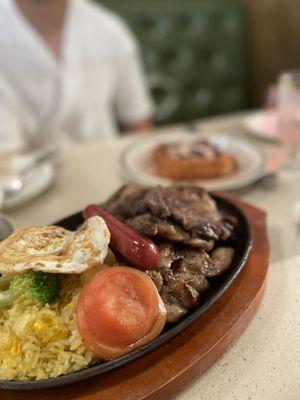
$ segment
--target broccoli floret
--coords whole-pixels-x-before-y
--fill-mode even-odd
[[[22,295],[25,295],[29,298],[41,304],[51,303],[55,301],[59,294],[60,289],[58,277],[56,274],[52,274],[39,271],[29,271],[28,273],[13,276],[8,289],[4,291],[0,292],[0,308],[6,307],[12,305],[17,298]],[[3,277],[0,277],[0,282]]]

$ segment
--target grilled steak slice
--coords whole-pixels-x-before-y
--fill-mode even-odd
[[[157,289],[160,294],[161,291],[164,283],[162,274],[160,271],[156,270],[151,270],[147,271],[148,276],[151,278]]]
[[[203,239],[183,230],[178,224],[170,222],[153,215],[149,213],[145,213],[130,219],[126,219],[125,222],[135,230],[143,235],[165,239],[172,241],[179,242],[198,248],[204,249],[208,251],[212,249],[214,245],[214,240],[207,240]]]
[[[166,308],[167,313],[167,317],[166,322],[169,323],[174,323],[181,319],[188,311],[188,310],[181,306],[175,296],[167,290],[165,288],[164,291],[161,295],[162,298]]]
[[[208,288],[209,284],[207,278],[215,277],[227,269],[231,264],[234,253],[233,248],[220,248],[213,251],[211,257],[203,250],[197,250],[168,243],[159,245],[161,257],[160,265],[157,270],[147,272],[155,284],[163,300],[167,310],[167,322],[177,322],[186,312],[195,307],[198,302],[200,294]]]
[[[132,184],[128,185],[124,185],[116,192],[102,205],[106,210],[120,218],[122,220],[124,220],[146,212],[148,210],[148,206],[146,204],[143,200],[145,194],[149,191],[149,187],[145,187],[137,185]]]
[[[224,272],[228,268],[229,268],[232,262],[234,254],[234,250],[231,248],[220,247],[213,251],[210,256],[204,251],[198,251],[191,249],[185,251],[185,254],[177,271],[185,271],[187,270],[191,272],[193,271],[196,272],[200,271],[205,277],[209,278],[217,276]]]
[[[155,187],[148,191],[144,199],[152,214],[179,224],[185,231],[192,233],[206,240],[224,240],[230,236],[231,232],[229,224],[224,222],[219,212],[216,207],[215,203],[211,198],[204,190],[197,187],[168,187],[170,188]]]
[[[231,265],[234,255],[234,250],[229,247],[221,247],[214,250],[210,255],[202,249],[195,249],[185,246],[178,246],[171,243],[167,243],[158,245],[160,252],[160,264],[157,270],[162,273],[164,280],[170,280],[169,273],[172,276],[184,273],[190,273],[192,278],[194,274],[199,273],[206,277],[214,277],[224,272]]]
[[[184,261],[185,252],[175,248],[172,244],[164,244],[160,246],[161,261],[158,270],[160,272],[163,282],[162,286],[160,281],[158,286],[155,271],[149,271],[148,273],[155,283],[165,305],[167,310],[167,322],[175,322],[197,304],[199,299],[199,293],[205,290],[208,286],[208,282],[200,270],[198,272],[194,272],[178,268],[179,264],[183,263]]]
[[[144,235],[182,242],[191,246],[208,250],[212,249],[216,240],[225,240],[230,236],[233,229],[233,225],[231,220],[224,217],[220,214],[213,199],[201,188],[190,186],[172,186],[167,188],[157,187],[148,187],[133,185],[125,185],[105,203],[104,202],[103,207]]]
[[[211,271],[211,274],[205,273],[205,276],[209,277],[213,277],[218,275],[222,273],[228,268],[229,268],[232,263],[234,255],[234,249],[229,247],[220,247],[216,249],[211,253],[211,260],[214,267]]]
[[[167,323],[177,322],[179,319],[197,304],[199,299],[199,293],[194,288],[187,284],[182,283],[181,285],[177,285],[173,287],[169,284],[164,286],[161,292],[161,297],[166,307],[167,311],[167,317],[166,319]],[[173,310],[171,315],[168,314],[168,310]]]

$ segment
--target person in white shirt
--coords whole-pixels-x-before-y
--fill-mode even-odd
[[[0,150],[22,146],[32,147],[67,140],[93,140],[109,138],[117,135],[119,123],[125,131],[138,131],[152,127],[153,106],[147,87],[141,64],[137,42],[122,19],[104,7],[100,6],[89,0],[0,0]]]

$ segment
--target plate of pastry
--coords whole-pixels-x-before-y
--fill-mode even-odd
[[[198,185],[208,190],[231,190],[252,184],[264,175],[266,168],[266,158],[264,153],[250,141],[225,134],[194,134],[178,133],[174,134],[166,133],[149,136],[131,144],[122,152],[120,161],[122,172],[126,179],[133,182],[151,185],[160,185],[164,186],[176,183],[184,183]]]

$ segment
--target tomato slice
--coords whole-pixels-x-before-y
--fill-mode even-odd
[[[77,324],[80,332],[87,345],[93,353],[100,357],[111,358],[126,353],[150,340],[161,332],[165,323],[166,311],[162,301],[153,282],[144,272],[128,267],[112,267],[97,273],[94,277],[83,289],[79,297],[77,307]]]
[[[78,300],[77,307],[76,320],[78,329],[87,346],[93,354],[97,355],[102,353],[102,349],[99,343],[98,344],[98,339],[89,326],[86,320],[86,319],[83,306],[83,302],[79,301]]]
[[[159,298],[155,285],[147,275],[135,269],[124,267],[115,267],[97,274],[84,289],[82,293],[86,320],[91,328],[97,336],[101,337],[101,341],[110,346],[127,346],[137,341],[148,333],[153,325],[157,317]]]

